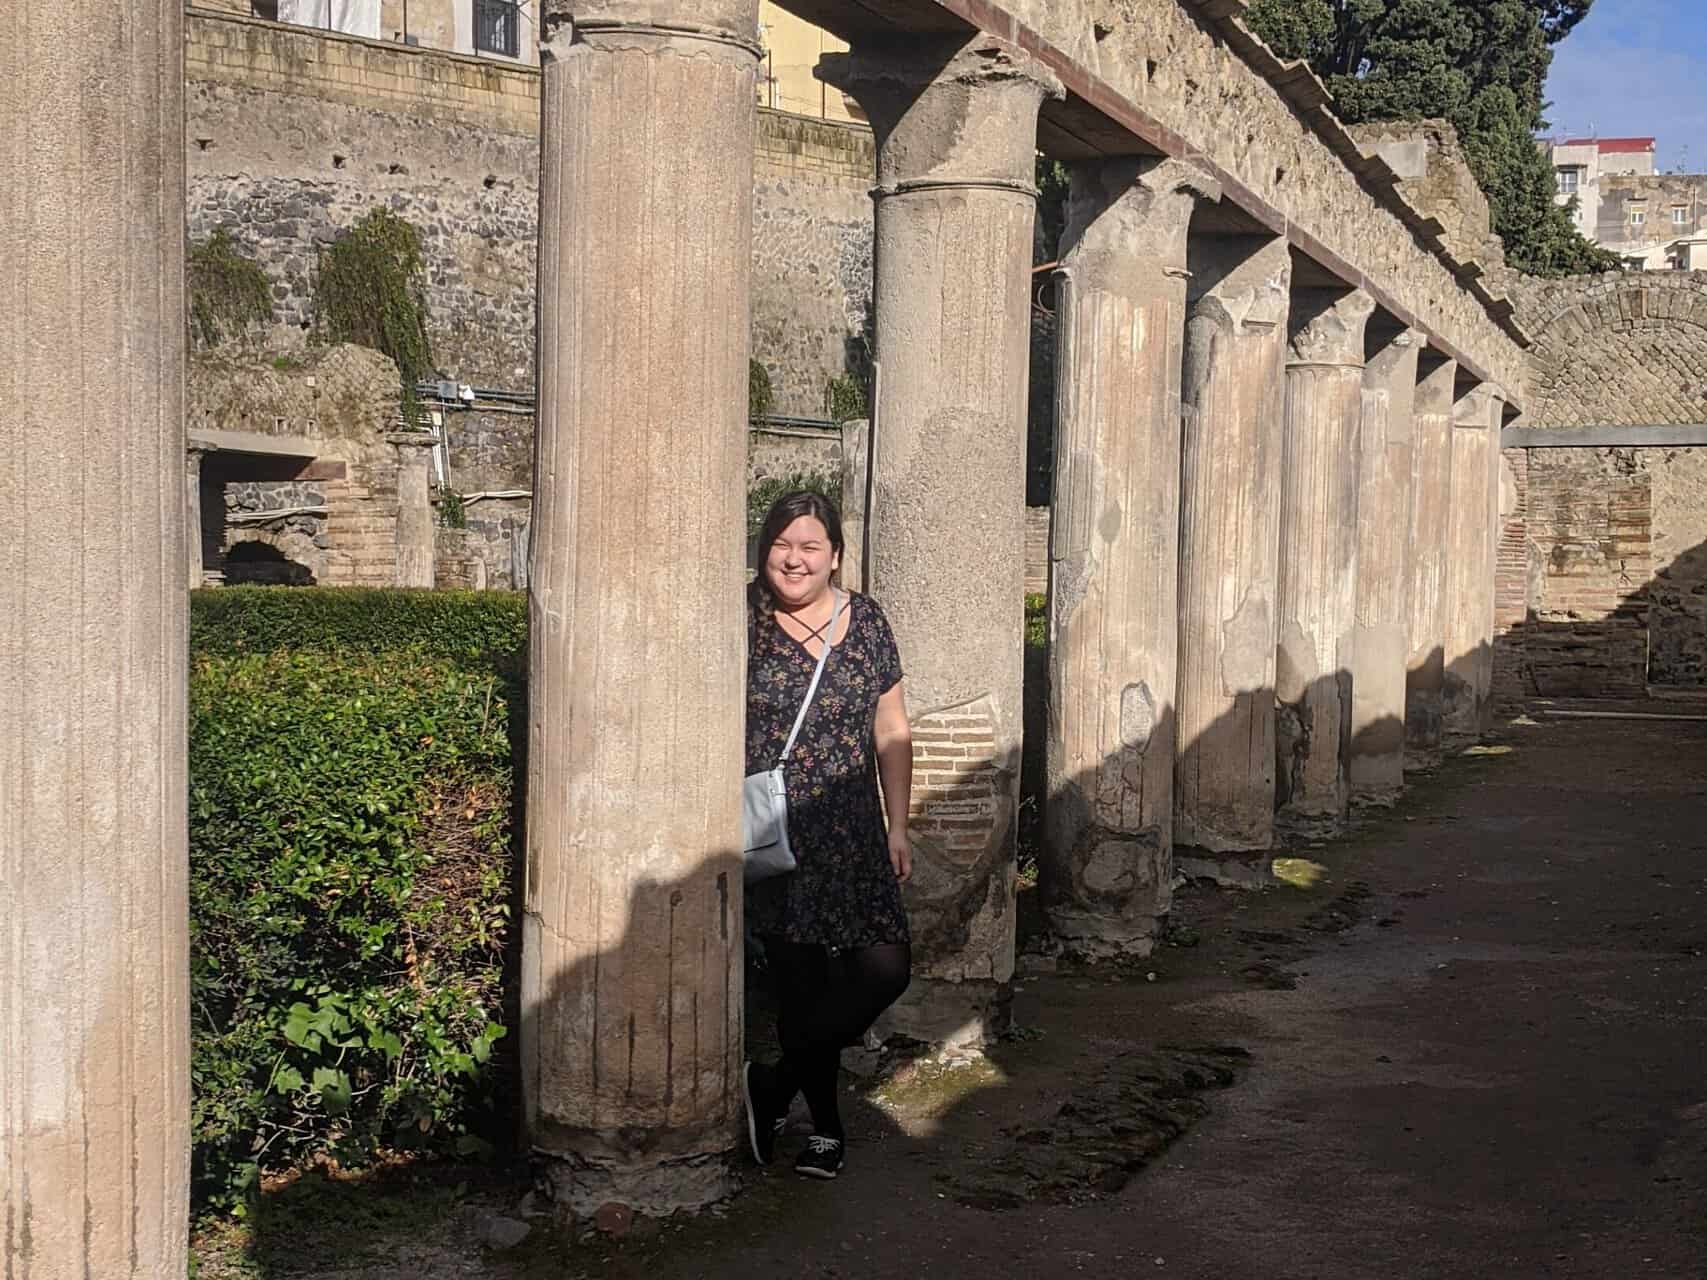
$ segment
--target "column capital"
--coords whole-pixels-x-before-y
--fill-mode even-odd
[[[1420,414],[1451,415],[1456,398],[1457,361],[1432,350],[1425,350],[1420,357],[1415,406],[1415,411]]]
[[[1294,290],[1290,312],[1288,366],[1317,365],[1344,367],[1363,367],[1365,363],[1365,336],[1367,323],[1376,308],[1373,298],[1362,289],[1305,288]]]
[[[969,39],[872,41],[848,53],[824,55],[814,72],[820,80],[853,96],[867,113],[879,145],[877,197],[950,187],[999,187],[1035,195],[1036,114],[1044,100],[1062,97],[1065,89],[1049,69],[1016,45],[983,32]]]
[[[1193,212],[1201,202],[1217,202],[1221,197],[1221,183],[1195,166],[1172,158],[1125,157],[1073,166],[1062,255],[1070,271],[1085,270],[1101,282],[1130,274],[1148,278],[1159,269],[1186,276],[1188,234]]]
[[[1289,246],[1283,238],[1219,237],[1188,245],[1188,264],[1192,273],[1188,295],[1192,317],[1211,316],[1234,336],[1270,332],[1286,321],[1290,303],[1292,260]]]
[[[1504,391],[1496,384],[1481,381],[1458,397],[1454,406],[1454,426],[1469,430],[1489,430],[1494,427],[1505,399]]]
[[[572,42],[605,45],[630,44],[636,41],[685,40],[730,46],[759,58],[764,53],[759,37],[758,0],[540,0],[541,29],[550,41],[559,29],[567,27]]]

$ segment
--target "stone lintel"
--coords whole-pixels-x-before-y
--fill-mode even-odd
[[[402,447],[414,446],[421,448],[436,447],[440,442],[439,437],[433,432],[414,432],[404,431],[388,433],[385,437],[388,443]]]
[[[308,459],[316,458],[324,447],[324,442],[306,437],[217,429],[194,429],[187,433],[187,447],[205,452],[225,452]]]
[[[1362,289],[1301,288],[1294,290],[1291,298],[1288,367],[1312,365],[1336,367],[1362,367],[1365,363],[1365,336],[1367,324],[1375,309],[1375,300]]]
[[[1044,100],[1062,97],[1063,89],[1056,76],[1022,48],[982,32],[972,38],[882,40],[863,43],[849,53],[824,55],[815,71],[820,80],[853,96],[867,114],[879,143],[879,197],[956,186],[996,186],[1034,195],[1037,110]]]

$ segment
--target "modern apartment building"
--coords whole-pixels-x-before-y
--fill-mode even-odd
[[[1707,269],[1707,223],[1702,195],[1707,194],[1707,175],[1658,173],[1654,137],[1619,138],[1575,138],[1544,143],[1555,171],[1558,204],[1577,200],[1574,216],[1578,229],[1591,241],[1619,255],[1632,270]]]

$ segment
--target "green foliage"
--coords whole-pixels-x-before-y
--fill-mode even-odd
[[[465,503],[461,494],[453,490],[443,490],[439,498],[439,514],[440,522],[445,528],[458,529],[466,528],[467,524]]]
[[[1553,204],[1555,182],[1551,166],[1532,138],[1544,124],[1544,84],[1552,59],[1552,48],[1585,17],[1593,0],[1254,0],[1245,21],[1282,56],[1306,59],[1334,93],[1336,113],[1348,123],[1442,117],[1454,124],[1464,144],[1467,160],[1492,205],[1494,229],[1503,239],[1510,264],[1533,274],[1558,275],[1616,267],[1617,257],[1593,246],[1576,231],[1568,211]]]
[[[827,498],[840,509],[840,481],[821,471],[806,471],[766,478],[755,483],[749,488],[747,504],[748,537],[759,535],[765,517],[772,505],[786,494],[803,490],[817,493]]]
[[[1048,622],[1047,595],[1040,593],[1028,593],[1025,597],[1025,643],[1028,648],[1040,650],[1047,648]]]
[[[1043,241],[1037,266],[1058,259],[1060,252],[1060,242],[1065,230],[1070,182],[1067,166],[1039,154],[1035,162],[1035,183],[1039,191],[1037,215]]]
[[[425,271],[419,234],[409,222],[378,205],[320,253],[315,296],[317,329],[327,341],[353,343],[380,351],[397,363],[401,377],[402,405],[405,419],[414,424],[421,413],[415,385],[434,374],[426,323]]]
[[[210,238],[188,248],[186,270],[191,332],[196,344],[207,349],[241,335],[250,324],[270,322],[274,314],[270,282],[259,264],[241,254],[225,228],[217,229]]]
[[[825,395],[826,415],[838,425],[854,420],[868,418],[868,410],[866,390],[861,379],[850,373],[829,379],[826,384]]]
[[[405,650],[458,660],[461,665],[500,670],[517,670],[527,648],[527,605],[525,593],[321,588],[230,587],[192,592],[190,619],[191,650],[197,655],[228,656],[309,650],[350,655],[380,655]]]
[[[771,379],[766,367],[756,359],[749,359],[749,422],[755,422],[768,416],[772,411],[774,403],[774,394]]]
[[[296,652],[196,656],[190,682],[190,844],[193,1168],[196,1193],[204,1205],[241,1210],[260,1177],[322,1155],[357,1166],[384,1149],[429,1149],[467,1155],[480,1151],[504,1077],[493,1058],[508,1033],[503,978],[509,923],[512,767],[506,691],[495,672],[406,650],[374,653]]]

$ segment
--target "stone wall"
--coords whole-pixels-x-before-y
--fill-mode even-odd
[[[399,423],[397,366],[378,353],[351,345],[309,350],[301,362],[283,365],[219,353],[200,353],[188,363],[186,396],[191,444],[217,433],[244,433],[279,440],[304,451],[290,456],[222,450],[207,453],[201,463],[204,571],[219,579],[227,550],[244,541],[262,542],[308,570],[318,585],[391,586],[396,582],[397,456],[386,437]],[[271,521],[242,518],[291,506],[324,504],[327,513],[306,525],[290,516]],[[316,493],[319,504],[292,501]]]
[[[1531,356],[1534,371],[1524,420],[1525,426],[1550,427],[1707,422],[1707,272],[1656,272],[1580,277],[1559,281],[1525,280],[1515,295],[1521,321],[1536,340]]]
[[[1498,583],[1500,636],[1495,665],[1503,696],[1638,694],[1646,685],[1707,687],[1707,448],[1611,446],[1599,448],[1534,447],[1506,450],[1502,506],[1511,501],[1504,518]],[[1520,425],[1543,429],[1617,428],[1707,423],[1707,275],[1677,272],[1614,274],[1559,281],[1524,280],[1516,292],[1521,320],[1536,339],[1530,408]]]
[[[409,220],[422,235],[428,280],[429,336],[441,376],[477,391],[472,405],[456,398],[434,406],[448,445],[447,487],[465,496],[532,491],[535,243],[537,229],[539,74],[532,67],[328,34],[226,14],[192,11],[188,25],[188,220],[192,240],[223,228],[272,280],[274,324],[264,337],[267,352],[301,353],[312,345],[314,278],[320,249],[378,204]],[[756,141],[753,324],[754,355],[771,373],[775,413],[808,417],[823,414],[828,380],[865,366],[871,288],[873,141],[866,128],[761,111]],[[522,586],[530,505],[524,497],[481,497],[467,506],[463,529],[440,529],[437,576],[445,585]],[[786,468],[835,471],[840,449],[807,439],[791,445],[760,435],[754,475]]]

